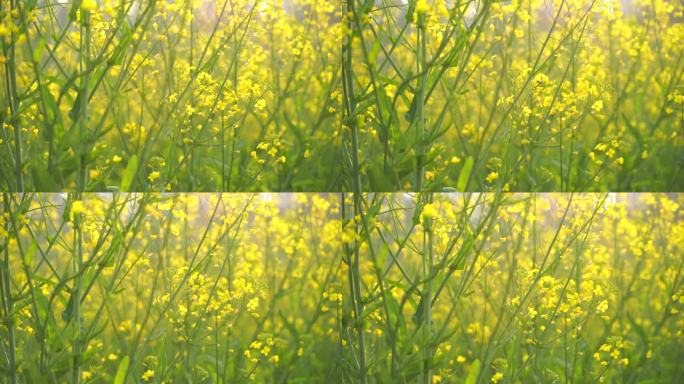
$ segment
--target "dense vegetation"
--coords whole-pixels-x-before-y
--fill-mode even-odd
[[[344,234],[347,289],[344,296],[342,340],[345,350],[345,381],[367,383],[593,383],[600,382],[629,383],[672,383],[684,380],[684,370],[680,364],[684,351],[684,230],[682,198],[648,194],[607,195],[589,194],[512,195],[502,194],[428,194],[373,194],[346,202],[355,209],[347,211]]]
[[[215,195],[188,194],[160,196],[150,194],[130,195],[27,195],[5,195],[2,202],[6,215],[1,218],[0,237],[2,304],[0,332],[2,341],[1,382],[24,383],[239,382],[321,382],[331,375],[338,343],[336,320],[341,299],[339,278],[339,197],[322,195],[263,195],[241,194]]]
[[[508,191],[684,191],[684,39],[684,4],[665,0],[637,0],[626,2],[616,0],[408,1],[346,1],[345,23],[349,31],[343,54],[345,147],[348,191],[357,183],[362,191],[440,190],[478,191],[500,189]]]
[[[0,95],[0,177],[2,190],[25,191],[149,191],[293,191],[298,190],[325,191],[338,189],[338,113],[341,25],[334,22],[340,11],[333,1],[296,0],[283,7],[280,2],[245,0],[197,1],[116,0],[30,1],[6,0],[0,8],[0,34],[3,86]]]

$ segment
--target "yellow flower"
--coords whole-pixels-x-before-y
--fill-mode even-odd
[[[423,220],[430,218],[434,218],[439,216],[439,212],[435,205],[433,204],[427,204],[425,205],[424,205],[421,213],[421,217]]]
[[[431,181],[435,179],[435,172],[431,171],[426,171],[425,174],[425,179],[429,181]]]
[[[498,172],[491,172],[487,175],[486,180],[488,183],[492,183],[493,182],[499,178],[499,176]]]
[[[143,380],[147,381],[153,377],[154,377],[155,372],[152,370],[148,369],[143,373],[142,378]]]
[[[85,206],[83,202],[79,200],[77,200],[72,203],[71,211],[72,217],[76,215],[79,215],[85,212]]]
[[[466,359],[464,356],[460,355],[458,355],[456,360],[459,363],[463,363],[467,360]]]
[[[148,179],[150,182],[154,182],[161,177],[160,172],[156,171],[153,171],[148,175]]]
[[[247,304],[247,310],[251,312],[255,312],[259,305],[259,298],[257,297],[250,299]]]
[[[603,109],[603,101],[601,100],[597,100],[592,106],[592,110],[596,113],[600,113]]]
[[[88,12],[93,11],[96,9],[98,4],[97,4],[96,0],[82,0],[81,7],[82,10]]]
[[[393,98],[397,90],[397,88],[395,85],[391,84],[387,84],[384,88],[384,90],[387,96],[391,98]]]
[[[265,109],[266,105],[266,101],[263,99],[259,99],[255,104],[255,109],[258,111],[262,111]]]
[[[598,313],[604,313],[608,308],[608,302],[607,300],[603,300],[603,301],[599,303],[596,309]]]
[[[496,383],[502,380],[504,376],[503,373],[499,372],[497,372],[492,376],[491,381],[492,383]]]
[[[425,13],[425,12],[429,11],[430,7],[430,6],[427,1],[428,0],[417,0],[416,3],[416,12],[419,14]]]

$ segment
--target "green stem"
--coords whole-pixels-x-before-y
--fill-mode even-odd
[[[2,273],[0,276],[1,281],[0,288],[2,290],[3,304],[5,315],[5,325],[8,335],[7,339],[9,356],[9,379],[11,384],[16,384],[17,382],[16,344],[14,323],[12,314],[13,310],[13,302],[11,288],[11,270],[9,258],[8,239],[4,246],[4,261]],[[10,197],[8,193],[3,193],[3,202],[7,213],[11,212],[10,207]],[[6,224],[6,232],[10,234],[10,219]],[[15,226],[15,235],[19,234]]]
[[[362,213],[361,194],[361,181],[358,156],[358,130],[355,113],[356,106],[353,94],[352,41],[351,31],[343,46],[343,84],[346,118],[351,134],[352,187],[354,203],[354,217]],[[363,308],[361,290],[359,259],[359,247],[358,240],[354,247],[353,256],[350,260],[350,276],[354,310],[354,322],[358,337],[359,348],[358,359],[359,381],[363,384],[367,383],[366,361],[365,354],[365,337],[362,316]],[[355,13],[353,0],[347,0],[347,12]],[[354,27],[350,18],[347,25],[350,29]],[[359,223],[356,223],[356,231],[358,234]]]
[[[356,103],[354,99],[353,73],[352,62],[352,50],[351,45],[352,36],[348,36],[347,40],[343,48],[343,75],[344,97],[346,117],[347,123],[351,132],[351,140],[352,148],[351,152],[352,170],[352,189],[355,194],[361,192],[361,178],[359,166],[358,151],[358,128],[356,124]],[[349,12],[353,12],[353,0],[347,0],[347,7]],[[353,24],[350,19],[349,24],[349,28],[353,28]]]
[[[16,42],[12,31],[10,38],[10,43],[8,49],[8,59],[5,64],[6,81],[6,85],[9,101],[9,105],[11,116],[12,127],[14,131],[15,150],[15,165],[16,189],[19,193],[24,191],[24,184],[22,170],[22,151],[21,146],[22,140],[21,129],[18,123],[19,103],[19,99],[17,90],[15,46]],[[10,12],[13,12],[16,7],[15,0],[10,0]]]
[[[72,300],[74,312],[73,360],[72,373],[72,383],[77,384],[80,382],[81,370],[80,364],[81,348],[81,313],[82,279],[83,256],[81,218],[78,214],[74,216],[74,245],[76,252],[73,262],[73,270],[76,277],[76,285],[72,296]],[[81,200],[81,195],[77,193],[73,196],[75,200]]]
[[[416,50],[417,58],[417,73],[420,74],[418,88],[418,94],[416,95],[417,143],[416,180],[416,191],[422,191],[423,187],[423,183],[425,160],[425,123],[424,108],[427,83],[427,65],[425,23],[425,14],[418,15],[417,32],[417,46]]]
[[[353,250],[349,251],[348,263],[349,267],[348,275],[351,300],[353,311],[353,329],[357,332],[359,348],[358,357],[355,354],[359,375],[359,382],[363,383],[367,383],[365,354],[365,338],[363,324],[361,317],[363,310],[363,303],[362,299],[359,262],[359,245],[358,240],[354,245]],[[343,193],[341,198],[342,216],[346,218],[345,209],[345,194]],[[354,206],[355,208],[353,212],[356,218],[356,197],[359,194],[354,194],[355,199]],[[358,231],[359,224],[357,222],[356,229]]]
[[[79,138],[80,146],[78,163],[79,161],[78,191],[85,191],[87,182],[87,152],[88,150],[86,141],[87,137],[85,132],[88,127],[88,102],[90,97],[89,92],[90,84],[90,14],[84,10],[82,14],[84,22],[81,35],[81,43],[82,47],[81,51],[84,57],[81,58],[80,63],[81,67],[80,70],[83,75],[81,86],[81,95],[78,107],[80,113],[79,120]]]
[[[426,218],[424,230],[423,247],[423,279],[425,279],[425,283],[422,302],[424,303],[423,344],[423,376],[422,380],[423,384],[432,384],[431,369],[431,363],[432,349],[430,345],[432,328],[431,330],[432,285],[433,269],[432,271],[433,261],[433,250],[432,243],[433,239],[432,232],[432,218]],[[432,203],[432,194],[428,193],[424,198],[425,203]]]

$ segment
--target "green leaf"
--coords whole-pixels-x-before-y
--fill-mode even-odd
[[[457,190],[461,192],[465,192],[467,187],[470,176],[473,166],[474,160],[472,156],[469,156],[466,160],[464,165],[459,175],[457,183]]]
[[[422,295],[418,305],[416,311],[412,317],[413,322],[417,325],[415,326],[419,326],[423,323],[425,308],[424,310],[426,296]]]
[[[390,81],[381,89],[377,93],[379,97],[378,100],[380,104],[381,108],[382,118],[386,125],[382,127],[383,137],[383,141],[387,141],[388,134],[391,127],[391,119],[393,119],[395,111],[393,106],[392,101],[385,91],[387,86],[391,84],[394,85],[395,83],[394,81]]]
[[[81,90],[77,90],[77,96],[73,104],[72,108],[69,112],[68,115],[70,119],[74,122],[78,119],[83,106],[82,103],[86,102],[82,96],[83,96],[83,94]]]
[[[61,113],[55,99],[46,86],[42,84],[40,86],[40,94],[45,110],[46,115],[44,120],[45,122],[44,128],[42,132],[42,136],[44,140],[49,141],[53,140],[55,136],[55,131],[61,132],[63,124]]]
[[[419,224],[421,220],[421,216],[423,205],[422,199],[416,203],[412,217],[412,224],[415,226]]]
[[[83,0],[77,0],[73,1],[72,6],[69,13],[69,20],[73,22],[77,20],[78,12],[79,12],[82,1]]]
[[[456,257],[453,262],[451,266],[452,269],[463,270],[465,266],[465,262],[466,258],[470,251],[473,247],[474,243],[474,238],[470,230],[467,230],[464,236],[464,240],[461,247],[458,252]]]
[[[375,39],[373,45],[370,50],[368,56],[368,60],[371,65],[375,63],[376,63],[377,59],[382,47],[381,48],[381,43],[379,39]]]
[[[369,221],[373,219],[379,214],[382,207],[383,200],[382,199],[378,199],[375,203],[368,208],[365,215],[367,220],[369,220]]]
[[[32,54],[32,58],[35,62],[39,63],[41,58],[43,55],[46,45],[46,41],[44,37],[40,37],[36,45],[33,50]]]
[[[38,165],[34,165],[31,169],[31,174],[32,174],[35,187],[38,191],[45,192],[60,192],[60,187],[57,181],[55,180],[54,175],[49,172],[42,164]]]
[[[408,123],[409,122],[413,122],[416,116],[417,102],[417,95],[414,94],[412,99],[411,104],[409,109],[404,116]]]
[[[381,165],[377,167],[369,167],[368,172],[369,182],[372,187],[372,191],[391,191],[395,189],[389,175],[382,170],[382,166]]]
[[[406,22],[408,24],[412,23],[414,20],[414,16],[416,4],[416,1],[409,1],[408,5],[408,9],[405,16]]]
[[[125,356],[121,361],[118,368],[114,379],[113,384],[123,384],[125,379],[126,373],[127,372],[130,361],[130,360],[129,356]]]
[[[69,295],[69,299],[67,305],[61,315],[63,320],[67,323],[71,323],[70,322],[73,317],[74,305],[74,297],[73,293]]]
[[[465,384],[475,384],[477,381],[480,372],[481,366],[479,359],[476,359],[472,364],[470,368],[467,376],[465,382]]]
[[[138,160],[137,155],[133,155],[128,162],[126,169],[122,177],[121,185],[119,190],[123,192],[128,192],[135,176],[138,168]]]

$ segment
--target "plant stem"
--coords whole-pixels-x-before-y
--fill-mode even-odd
[[[9,240],[4,246],[4,261],[2,273],[0,276],[1,281],[0,288],[2,290],[3,304],[5,316],[5,325],[8,335],[7,339],[9,356],[9,378],[11,384],[17,384],[17,378],[16,348],[14,322],[12,313],[13,311],[13,302],[11,286],[11,269],[9,259],[9,248],[8,250]],[[3,202],[6,212],[13,212],[10,208],[10,197],[8,193],[3,193]],[[10,222],[15,220],[7,220],[5,231],[10,234]],[[15,235],[19,235],[17,234],[15,226]]]
[[[87,182],[87,142],[86,129],[88,129],[88,102],[90,97],[89,92],[90,84],[90,17],[89,12],[83,11],[82,15],[84,22],[81,35],[81,43],[82,47],[81,51],[83,56],[80,61],[82,77],[81,89],[80,105],[77,106],[79,111],[79,144],[80,142],[78,165],[79,163],[78,188],[79,191],[85,191]]]
[[[426,218],[423,236],[423,278],[425,282],[422,301],[424,305],[423,310],[424,310],[423,343],[423,375],[422,382],[425,384],[432,384],[431,369],[431,363],[432,349],[430,345],[431,341],[431,316],[432,298],[431,294],[432,288],[431,284],[433,271],[432,270],[433,262],[432,231],[432,218]],[[428,193],[422,196],[425,203],[432,203],[432,193]]]
[[[22,150],[21,146],[22,140],[21,129],[18,124],[19,100],[17,89],[16,72],[15,42],[14,33],[11,31],[10,42],[8,49],[8,57],[5,63],[6,85],[9,101],[9,105],[11,117],[12,127],[14,131],[15,151],[14,157],[15,166],[16,188],[17,192],[24,192],[24,186],[22,170]],[[16,6],[15,0],[10,0],[10,13],[13,13]]]
[[[422,191],[423,187],[423,181],[425,161],[425,124],[424,109],[427,81],[426,35],[425,32],[425,13],[418,15],[417,32],[417,46],[416,51],[417,73],[420,74],[418,87],[418,91],[416,103],[417,151],[416,174],[416,191]]]
[[[358,130],[355,113],[356,106],[354,98],[353,88],[352,47],[353,33],[350,32],[344,43],[343,50],[343,86],[346,118],[351,134],[352,148],[351,152],[352,172],[352,190],[354,202],[354,217],[362,214],[361,193],[361,182],[358,155]],[[361,316],[363,309],[361,290],[359,259],[359,244],[358,239],[354,246],[353,256],[350,260],[350,276],[353,302],[354,306],[354,322],[358,337],[359,348],[358,359],[359,381],[363,384],[367,383],[365,353],[365,339],[363,323]],[[353,0],[347,0],[347,13],[355,13]],[[351,32],[353,25],[351,18],[347,18],[348,25]],[[359,223],[356,223],[356,233],[358,233]]]
[[[358,128],[356,125],[356,103],[354,99],[353,73],[352,60],[352,37],[350,34],[345,42],[343,48],[343,82],[344,98],[346,117],[346,121],[351,132],[351,139],[352,149],[351,153],[352,169],[352,190],[355,194],[360,192],[361,188],[361,180],[358,156]],[[347,0],[347,7],[348,12],[353,12],[353,0]],[[348,27],[353,29],[353,23],[349,19]]]
[[[81,349],[81,306],[83,257],[82,238],[81,217],[75,214],[74,221],[74,245],[76,252],[73,262],[73,270],[76,277],[75,289],[72,293],[72,297],[74,318],[74,329],[72,379],[72,383],[79,384],[81,373],[80,361]],[[79,200],[83,197],[78,193],[74,195],[74,200]]]

